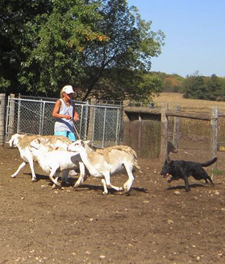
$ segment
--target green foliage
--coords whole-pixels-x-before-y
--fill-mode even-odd
[[[182,86],[184,79],[183,77],[177,74],[168,74],[161,72],[153,72],[151,73],[158,77],[162,84],[161,87],[161,91],[166,92],[182,92]]]
[[[221,78],[219,78],[214,74],[210,77],[199,76],[197,72],[195,75],[189,76],[184,80],[183,84],[184,96],[185,98],[196,99],[200,99],[216,101],[220,101],[225,100],[225,89],[224,83]]]
[[[17,93],[37,95],[57,96],[62,86],[69,83],[76,87],[83,99],[93,96],[109,99],[138,98],[145,98],[157,90],[157,80],[146,81],[143,74],[149,71],[151,67],[151,58],[160,54],[161,47],[164,43],[164,34],[160,31],[155,33],[151,29],[151,22],[143,21],[135,7],[128,8],[126,0],[104,0],[100,1],[90,0],[31,0],[12,1],[1,1],[0,6],[2,11],[0,15],[1,26],[0,33],[1,41],[0,46],[0,86],[7,93],[12,92]]]
[[[225,90],[223,88],[221,80],[214,74],[211,77],[211,78],[206,79],[206,84],[208,96],[208,100],[217,101],[223,101],[225,98]]]
[[[26,91],[20,86],[18,79],[18,74],[21,68],[21,64],[24,60],[26,58],[27,54],[23,52],[23,47],[28,45],[30,49],[32,48],[31,44],[27,40],[27,30],[26,23],[34,19],[38,14],[49,13],[51,10],[50,5],[50,1],[41,0],[37,1],[32,1],[22,0],[18,1],[14,0],[8,1],[5,0],[0,2],[0,21],[1,25],[0,30],[0,40],[1,38],[0,47],[0,85],[1,91],[8,93],[12,92],[17,93],[22,93]]]
[[[84,1],[79,0],[75,1],[71,0],[72,1],[54,1],[52,6],[53,10],[49,16],[45,14],[36,17],[36,22],[29,26],[35,34],[30,36],[33,37],[34,49],[30,51],[29,47],[25,47],[24,52],[30,53],[23,65],[19,80],[21,84],[26,86],[30,92],[47,94],[48,96],[52,96],[58,94],[61,87],[67,83],[79,84],[79,76],[83,74],[83,70],[80,66],[80,54],[84,48],[87,41],[98,39],[101,35],[94,27],[95,21],[101,17],[96,14],[97,5],[84,5]]]
[[[104,23],[98,24],[101,31],[108,37],[108,41],[98,43],[94,42],[90,42],[84,50],[82,64],[86,68],[84,79],[81,81],[86,84],[87,92],[84,98],[87,98],[91,94],[98,98],[107,97],[117,99],[146,97],[138,90],[142,81],[142,74],[150,69],[152,56],[156,56],[160,54],[160,48],[163,43],[164,36],[162,32],[155,33],[150,30],[151,22],[146,22],[141,19],[137,12],[136,8],[128,9],[127,4],[125,0],[114,0],[108,1],[104,0],[102,10],[101,8],[100,13],[104,19]]]
[[[205,79],[201,76],[191,76],[185,80],[184,83],[185,89],[185,93],[184,97],[186,98],[199,99],[205,99],[206,95],[206,86],[204,80]]]
[[[162,81],[156,74],[152,73],[147,73],[142,76],[142,81],[139,86],[138,91],[140,91],[140,92],[143,97],[143,99],[147,98],[151,100],[152,102],[152,94],[157,95],[162,91]]]

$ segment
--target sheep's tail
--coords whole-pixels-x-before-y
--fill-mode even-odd
[[[135,151],[131,148],[129,147],[127,148],[130,148],[129,153],[131,153],[133,155],[134,161],[134,170],[138,170],[141,174],[142,173],[141,169],[138,163],[138,160],[136,151]]]
[[[117,146],[117,149],[122,148],[120,149],[132,155],[134,160],[133,159],[134,165],[134,170],[138,170],[141,174],[142,173],[141,169],[138,163],[138,160],[136,151],[130,147],[128,146],[121,145]]]
[[[142,173],[141,169],[138,163],[138,161],[136,158],[134,161],[134,170],[138,170],[141,174]]]
[[[114,149],[126,152],[127,153],[130,155],[132,155],[133,159],[134,170],[137,170],[142,173],[142,172],[138,163],[138,160],[136,151],[130,147],[125,145],[115,145],[117,146],[112,146],[105,149],[100,150],[96,151],[100,154],[106,153],[106,160],[108,163],[108,153],[112,150]]]

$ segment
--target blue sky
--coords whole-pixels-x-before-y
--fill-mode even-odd
[[[151,29],[154,31],[162,30],[166,35],[165,44],[162,48],[162,54],[158,57],[152,59],[152,71],[159,71],[171,74],[175,73],[184,77],[194,74],[197,70],[200,75],[209,76],[215,74],[220,77],[225,77],[225,0],[126,0],[129,6],[133,5],[137,7],[142,18],[148,21],[152,21],[152,25]]]

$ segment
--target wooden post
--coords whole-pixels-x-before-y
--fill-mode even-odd
[[[4,130],[5,118],[5,103],[6,95],[2,93],[0,95],[0,145],[3,146],[4,144],[4,134],[5,128]]]
[[[218,107],[214,107],[212,108],[211,121],[211,151],[212,157],[216,157],[217,155],[217,151],[218,135]],[[217,163],[215,163],[212,165],[214,169],[215,168],[217,167]]]
[[[163,103],[161,106],[161,140],[160,157],[160,162],[162,166],[163,164],[167,158],[167,147],[168,137],[168,119],[166,115],[166,111],[168,110],[168,105],[167,103]]]
[[[180,122],[181,118],[179,117],[174,117],[174,124],[173,139],[173,144],[178,150],[178,142],[179,134],[180,126]],[[175,108],[175,110],[180,111],[180,105],[177,105]]]
[[[128,145],[132,147],[132,142],[131,135],[130,130],[131,132],[131,123],[129,118],[125,111],[127,107],[129,107],[130,104],[130,100],[123,100],[122,109],[123,110],[122,113],[123,130],[123,144]]]
[[[137,149],[138,147],[137,151],[137,155],[140,159],[141,155],[142,143],[142,127],[141,116],[139,113],[138,124],[138,144]]]
[[[123,100],[123,122],[125,122],[129,121],[129,119],[126,113],[125,112],[126,106],[127,108],[130,104],[130,100]]]

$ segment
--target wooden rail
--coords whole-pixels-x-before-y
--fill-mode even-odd
[[[194,112],[190,112],[179,110],[169,110],[167,109],[165,113],[166,116],[179,117],[195,119],[203,120],[207,120],[207,121],[211,120],[211,113],[209,112],[200,112],[198,113]],[[162,111],[162,108],[154,108],[136,107],[127,107],[123,110],[127,113],[133,113],[152,114],[158,114],[160,115]]]

